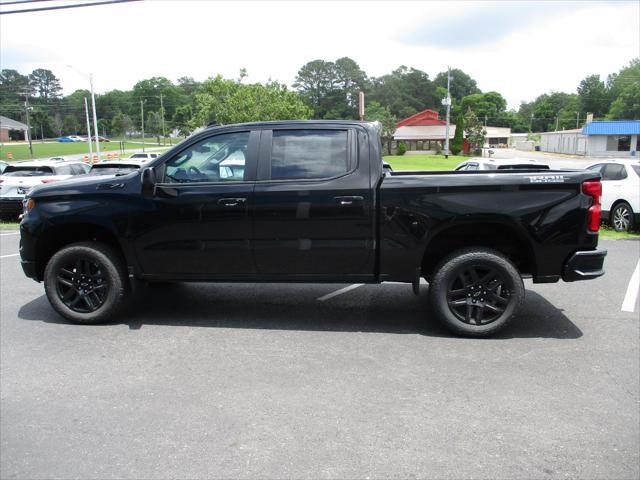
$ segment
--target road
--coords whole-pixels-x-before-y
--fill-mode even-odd
[[[454,338],[429,318],[426,286],[416,298],[408,285],[394,284],[355,286],[329,285],[182,284],[140,289],[125,315],[108,325],[82,326],[67,324],[50,309],[41,285],[23,277],[17,255],[18,236],[0,230],[0,402],[0,478],[14,478],[414,478],[600,478],[637,479],[640,475],[640,368],[638,297],[627,288],[640,257],[640,241],[601,241],[609,251],[606,276],[586,283],[534,285],[527,280],[527,300],[514,325],[496,337],[486,340]]]

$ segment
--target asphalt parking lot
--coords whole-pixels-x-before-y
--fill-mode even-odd
[[[586,283],[535,285],[527,280],[527,300],[514,324],[497,337],[485,340],[456,338],[428,318],[427,287],[415,298],[410,286],[394,284],[358,286],[332,296],[346,285],[183,284],[141,289],[127,313],[110,325],[80,326],[65,323],[47,304],[42,285],[25,278],[19,266],[18,235],[0,230],[0,478],[425,478],[596,478],[637,479],[640,475],[640,339],[638,299],[628,298],[629,283],[640,257],[640,241],[600,241],[609,252],[605,277]]]

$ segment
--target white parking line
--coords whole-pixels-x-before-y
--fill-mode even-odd
[[[621,309],[623,311],[630,312],[634,312],[636,300],[637,299],[640,287],[640,260],[639,260],[629,282],[628,286],[623,302]]]
[[[12,257],[18,256],[21,254],[17,253],[15,254],[13,254],[0,256],[0,260],[1,259]]]
[[[334,297],[342,294],[362,286],[365,284],[353,284],[348,286],[328,294],[321,297],[317,298],[318,301],[325,301]]]
[[[18,235],[21,233],[19,232],[14,232],[10,233],[4,233],[0,234],[0,237],[7,236]]]

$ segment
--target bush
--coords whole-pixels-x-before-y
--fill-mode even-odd
[[[457,119],[456,124],[456,128],[453,140],[450,146],[451,153],[454,155],[458,155],[463,148],[464,119],[464,115],[460,114]]]
[[[405,143],[401,141],[402,142],[399,142],[397,149],[397,154],[401,156],[405,154],[406,152],[406,147]]]

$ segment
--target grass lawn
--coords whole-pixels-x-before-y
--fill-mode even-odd
[[[609,239],[636,239],[640,240],[640,231],[636,230],[631,232],[617,232],[612,228],[606,225],[602,225],[600,231],[600,238]]]
[[[88,154],[88,147],[85,142],[63,143],[59,142],[51,143],[43,143],[33,142],[33,150],[34,158],[84,154]],[[10,144],[4,144],[0,146],[0,159],[7,161],[7,152],[13,153],[13,160],[26,160],[30,159],[29,146],[25,144],[14,145]],[[119,151],[120,145],[118,141],[100,142],[100,152]],[[127,142],[124,149],[141,149],[141,144]]]
[[[393,169],[397,171],[408,170],[424,170],[439,171],[452,170],[458,164],[469,157],[450,155],[447,160],[443,155],[404,155],[402,156],[384,156],[383,159],[391,165]]]
[[[0,230],[5,229],[18,229],[19,227],[19,223],[15,222],[12,222],[0,221]]]

